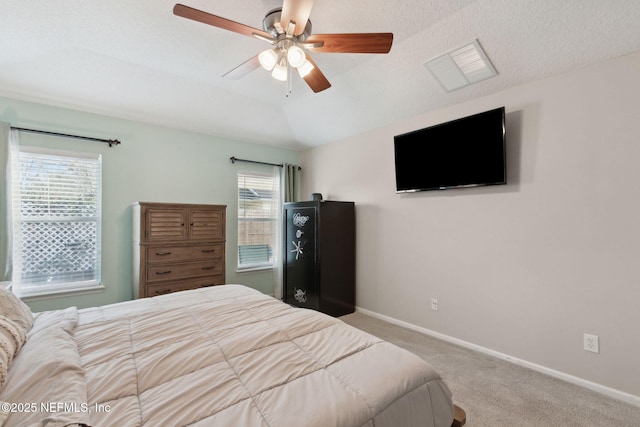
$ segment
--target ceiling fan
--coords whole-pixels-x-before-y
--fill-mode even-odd
[[[259,29],[180,4],[175,5],[173,11],[175,15],[269,42],[273,47],[260,53],[223,75],[223,77],[237,79],[261,66],[272,73],[275,79],[287,82],[287,97],[291,90],[291,80],[292,70],[295,69],[313,91],[317,93],[329,88],[331,84],[310,57],[309,52],[328,53],[367,53],[384,54],[390,51],[393,39],[393,33],[354,33],[332,34],[311,34],[312,25],[309,17],[315,0],[283,0],[283,6],[269,11],[263,21],[263,30]]]

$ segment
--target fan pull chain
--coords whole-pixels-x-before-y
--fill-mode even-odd
[[[292,68],[288,63],[287,66],[287,79],[285,83],[285,97],[289,98],[289,96],[292,92]]]

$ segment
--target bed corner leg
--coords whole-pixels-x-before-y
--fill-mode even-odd
[[[459,406],[454,404],[454,419],[452,424],[451,427],[461,427],[465,425],[466,421],[466,414],[464,410],[460,407]]]

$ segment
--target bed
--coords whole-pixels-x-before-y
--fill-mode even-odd
[[[446,384],[430,365],[411,353],[319,312],[291,307],[271,297],[241,285],[223,285],[85,309],[70,308],[32,314],[26,305],[4,290],[0,296],[0,384],[0,418],[6,426],[44,425],[49,426],[263,426],[280,427],[303,426],[367,426],[374,427],[451,426],[454,419],[451,394]]]

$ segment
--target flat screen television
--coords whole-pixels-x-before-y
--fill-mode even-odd
[[[411,192],[492,185],[506,184],[505,129],[505,107],[495,109],[403,134],[394,137],[396,186],[397,193]]]

